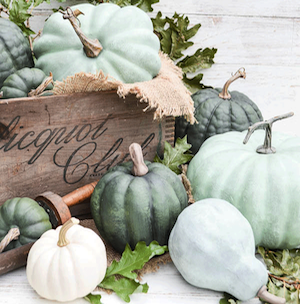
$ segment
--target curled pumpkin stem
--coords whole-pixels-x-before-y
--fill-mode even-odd
[[[86,36],[83,32],[80,27],[80,22],[76,22],[78,21],[78,16],[82,14],[83,15],[84,15],[81,11],[77,9],[73,12],[71,8],[67,7],[66,11],[61,11],[59,12],[63,13],[63,18],[69,20],[74,30],[78,36],[80,40],[83,45],[85,53],[86,53],[87,57],[94,58],[98,56],[102,50],[103,48],[99,40],[95,39],[91,39]]]
[[[129,150],[131,158],[133,162],[133,165],[132,172],[134,176],[143,176],[147,174],[148,172],[148,168],[144,162],[142,151],[142,149],[140,145],[136,143],[134,143],[130,145]]]
[[[18,227],[13,227],[15,228],[11,228],[6,235],[2,240],[0,243],[0,253],[3,252],[6,247],[14,240],[18,239],[19,235],[20,235],[20,231]]]
[[[73,226],[79,224],[79,220],[76,218],[72,217],[66,222],[65,222],[61,228],[59,235],[59,239],[57,243],[57,246],[62,247],[66,246],[69,244],[69,240],[66,237],[67,231]]]
[[[228,91],[228,89],[231,83],[235,81],[236,79],[241,78],[246,78],[246,73],[244,68],[240,68],[225,84],[222,90],[219,94],[219,97],[223,99],[230,99],[231,97],[231,96]]]

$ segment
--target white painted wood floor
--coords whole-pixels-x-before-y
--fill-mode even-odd
[[[140,303],[147,304],[158,304],[162,303],[167,304],[218,304],[223,295],[222,293],[202,289],[191,286],[184,280],[178,272],[173,264],[169,263],[161,266],[157,272],[144,275],[143,282],[147,282],[149,286],[149,290],[147,294],[136,293],[131,296],[131,303],[134,304]],[[38,296],[28,283],[26,276],[25,267],[23,267],[1,276],[0,277],[0,304],[48,304],[57,303],[59,302],[46,300]],[[104,304],[123,304],[126,303],[114,294],[109,295],[105,293],[101,293],[102,297],[101,302]],[[88,302],[83,299],[79,299],[67,303],[78,304],[87,304]],[[255,304],[262,303],[256,298],[242,304]]]

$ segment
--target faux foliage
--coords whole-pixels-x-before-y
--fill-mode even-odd
[[[99,287],[113,291],[123,300],[126,302],[130,302],[130,295],[137,292],[147,293],[149,287],[147,283],[142,284],[137,280],[138,274],[134,271],[142,269],[146,262],[147,262],[153,257],[157,255],[161,255],[168,251],[167,246],[160,246],[155,240],[147,246],[144,242],[138,242],[134,250],[132,251],[129,245],[127,245],[119,262],[114,260],[110,266],[107,269],[105,277],[99,285]],[[92,304],[96,303],[101,304],[101,295],[97,295],[89,294],[84,298]]]

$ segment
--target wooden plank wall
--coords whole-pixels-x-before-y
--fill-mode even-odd
[[[187,15],[191,25],[201,22],[202,26],[193,40],[195,44],[187,53],[192,54],[197,48],[214,47],[218,49],[213,67],[204,71],[204,84],[221,87],[228,77],[241,67],[245,67],[247,74],[246,80],[240,80],[233,85],[231,89],[241,91],[250,97],[260,108],[266,119],[276,115],[291,111],[295,111],[295,116],[288,121],[277,123],[273,129],[293,134],[300,135],[300,7],[298,1],[288,0],[255,0],[249,1],[221,0],[160,0],[160,2],[154,5],[155,11],[149,15],[154,17],[159,10],[166,16],[172,16],[174,12]],[[61,4],[51,0],[51,6],[45,4],[34,11],[35,15],[32,25],[36,30],[42,28],[43,21],[51,12],[49,8],[70,5],[86,1],[67,1]]]

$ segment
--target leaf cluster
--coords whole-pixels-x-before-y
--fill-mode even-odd
[[[287,304],[299,304],[300,302],[299,298],[300,280],[300,249],[286,250],[278,250],[274,251],[266,249],[262,247],[258,247],[258,252],[262,257],[266,265],[269,272],[269,279],[267,287],[269,292],[277,296],[285,298]]]
[[[130,295],[137,291],[147,293],[149,287],[147,283],[141,284],[137,279],[137,273],[134,271],[142,269],[146,262],[156,255],[161,255],[168,251],[167,246],[160,246],[156,241],[152,241],[148,246],[143,242],[138,242],[133,252],[128,244],[127,244],[120,260],[118,261],[114,260],[111,265],[107,269],[104,280],[97,286],[114,291],[120,298],[126,302],[130,302]],[[89,294],[85,299],[92,303],[100,303],[101,296],[97,295]]]
[[[188,17],[182,14],[178,14],[175,12],[171,18],[167,17],[163,18],[160,10],[152,21],[154,30],[160,40],[161,46],[161,50],[169,56],[183,72],[183,81],[190,91],[193,92],[206,87],[201,82],[203,74],[198,72],[202,69],[209,68],[214,62],[213,60],[217,50],[214,48],[197,49],[193,55],[184,55],[184,52],[194,44],[191,40],[197,33],[201,26],[201,24],[197,24],[191,27],[189,27],[190,22]],[[188,73],[198,73],[193,78],[188,78]]]
[[[27,37],[36,33],[30,28],[29,21],[30,17],[32,17],[32,10],[44,2],[49,4],[51,0],[0,0],[0,16],[1,18],[1,13],[5,13],[9,18],[9,20],[15,23],[22,31]],[[59,2],[64,2],[67,0],[56,0]]]
[[[182,138],[177,138],[175,143],[174,148],[167,142],[165,142],[163,158],[162,160],[158,155],[155,156],[154,161],[155,162],[161,163],[166,166],[170,169],[177,174],[180,174],[181,172],[180,166],[189,162],[193,157],[193,156],[189,150],[191,147],[191,145],[187,143],[187,134],[186,136],[181,139]]]

